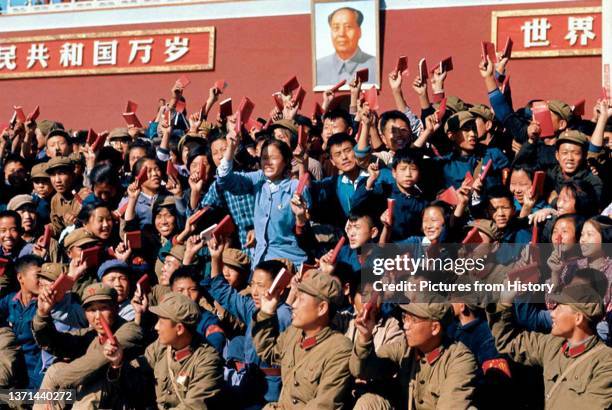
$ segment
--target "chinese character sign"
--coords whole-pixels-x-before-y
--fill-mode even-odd
[[[17,78],[125,73],[212,70],[214,58],[214,27],[192,27],[190,28],[68,34],[48,36],[9,38],[0,38],[0,79]]]
[[[513,37],[514,45],[512,53],[512,58],[572,56],[577,55],[601,55],[602,39],[602,16],[600,7],[586,7],[580,8],[518,10],[505,11],[492,13],[492,41],[497,44],[498,49],[502,48],[506,38]]]

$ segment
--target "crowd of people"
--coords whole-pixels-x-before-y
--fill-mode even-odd
[[[380,110],[371,89],[364,94],[359,77],[350,82],[348,95],[328,89],[312,115],[301,108],[294,80],[282,86],[270,115],[257,119],[247,100],[234,110],[220,109],[216,119],[210,114],[223,96],[223,86],[212,87],[202,108],[187,114],[183,81],[176,82],[168,99],[159,99],[157,115],[144,127],[130,126],[97,134],[92,130],[71,130],[69,123],[16,116],[0,139],[3,176],[0,222],[0,389],[74,390],[74,400],[35,403],[32,408],[170,409],[349,409],[518,409],[604,409],[612,407],[611,301],[612,259],[607,247],[612,235],[611,184],[612,100],[599,98],[590,118],[561,100],[536,101],[514,108],[507,79],[508,57],[494,63],[487,56],[478,69],[489,97],[487,104],[465,102],[443,86],[449,73],[438,67],[426,78],[419,74],[409,86],[404,72],[392,71],[382,91],[392,93],[396,107]],[[495,304],[454,298],[449,294],[414,293],[406,303],[390,303],[361,277],[367,245],[410,244],[426,247],[465,242],[488,245],[493,254],[503,244],[552,243],[550,254],[536,261],[538,278],[555,286],[546,303],[529,302],[529,295],[505,292]],[[525,260],[525,254],[497,253],[484,277],[504,278]],[[421,107],[408,107],[402,94],[410,87]],[[14,399],[2,405],[26,409],[32,404]]]

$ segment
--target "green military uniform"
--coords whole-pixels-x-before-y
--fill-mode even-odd
[[[120,379],[120,383],[132,399],[140,397],[146,401],[147,387],[155,385],[155,395],[158,409],[200,409],[213,408],[219,399],[223,382],[223,362],[214,348],[209,345],[198,335],[194,331],[192,340],[189,345],[179,350],[162,344],[158,340],[147,347],[144,355],[122,366],[119,375],[113,368],[109,372],[109,378],[116,381]],[[196,303],[179,293],[172,292],[167,294],[159,305],[150,308],[151,312],[163,318],[195,328],[200,316],[199,309]]]
[[[64,238],[63,243],[64,248],[68,251],[74,247],[86,248],[98,245],[100,244],[100,240],[87,231],[85,228],[78,228],[73,231]],[[97,277],[90,274],[84,274],[78,279],[73,288],[73,292],[76,294],[83,300],[83,291],[90,285],[97,282]],[[97,270],[97,266],[93,267],[88,267],[88,273]]]
[[[443,342],[440,346],[427,353],[423,353],[414,348],[409,347],[405,338],[398,342],[382,345],[379,350],[375,351],[371,340],[366,343],[357,338],[354,346],[349,365],[353,376],[365,379],[391,378],[397,374],[398,381],[401,386],[398,409],[408,409],[423,410],[466,409],[471,407],[474,394],[474,382],[477,369],[477,364],[471,352],[463,344]],[[413,315],[421,318],[440,322],[444,325],[449,323],[452,317],[450,304],[446,303],[412,303],[400,305],[402,309]],[[383,408],[381,399],[372,395],[366,395],[359,400],[355,408],[365,409]]]
[[[93,328],[81,329],[64,333],[56,330],[51,316],[42,317],[36,314],[33,319],[32,326],[34,338],[39,346],[60,359],[69,359],[69,363],[59,362],[51,366],[47,371],[41,385],[41,389],[58,389],[77,388],[77,401],[81,402],[80,408],[97,408],[100,402],[106,400],[102,393],[105,389],[105,371],[109,363],[104,355],[103,349],[106,339]],[[143,332],[139,326],[132,322],[126,322],[117,315],[111,328],[117,340],[126,350],[126,355],[133,357],[142,347]],[[105,302],[116,306],[117,295],[115,290],[99,283],[91,285],[85,289],[83,303],[84,310],[92,302]]]
[[[488,318],[498,351],[508,355],[517,362],[527,365],[535,365],[543,367],[545,395],[545,408],[557,410],[596,409],[612,409],[612,349],[606,346],[595,334],[577,346],[570,346],[565,338],[535,332],[519,331],[512,323],[512,305],[499,303],[495,309],[489,309]],[[561,294],[553,298],[559,303],[569,305],[576,311],[584,314],[591,323],[597,323],[604,314],[603,304],[594,290],[587,286],[578,285],[564,288]]]
[[[346,337],[326,326],[316,336],[306,337],[301,329],[291,326],[279,335],[276,315],[270,315],[260,311],[256,315],[253,331],[253,339],[258,356],[270,365],[280,365],[283,385],[278,403],[270,404],[265,408],[290,409],[314,408],[321,409],[342,409],[350,383],[348,364],[351,348],[351,343]],[[340,284],[330,276],[313,270],[307,272],[306,278],[297,286],[300,291],[337,305],[341,294]]]
[[[69,214],[78,215],[81,207],[82,198],[70,192],[67,192],[63,194],[57,193],[51,198],[50,205],[50,218],[53,230],[53,236],[57,237],[67,225],[64,220],[64,215]],[[61,168],[74,169],[74,166],[69,157],[55,157],[48,161],[47,172],[52,170]]]
[[[20,357],[20,346],[17,342],[15,335],[10,327],[2,326],[0,330],[0,388],[7,389],[5,388],[15,387],[19,382],[18,375],[25,376],[24,370],[20,370],[20,366],[24,366],[23,357]]]

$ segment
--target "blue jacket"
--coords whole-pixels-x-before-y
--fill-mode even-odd
[[[224,333],[220,326],[218,318],[207,310],[201,309],[200,312],[200,319],[196,328],[197,333],[204,337],[207,342],[217,350],[222,355],[225,346],[226,338]]]
[[[338,185],[343,176],[339,175],[333,175],[325,178],[319,181],[312,181],[310,188],[313,204],[312,211],[313,219],[322,223],[335,226],[344,229],[344,224],[348,216],[341,204],[338,194]],[[364,175],[360,175],[357,179],[357,184],[365,180]],[[350,205],[352,207],[354,197],[354,193],[351,197],[347,198]]]
[[[455,341],[461,342],[467,346],[474,355],[480,367],[485,361],[501,357],[495,346],[495,342],[490,329],[486,320],[481,317],[477,317],[476,319],[464,325],[458,322],[453,322],[449,328],[448,335]]]
[[[204,279],[200,284],[209,290],[210,295],[226,309],[231,314],[235,316],[247,326],[244,340],[244,360],[246,364],[253,363],[262,368],[272,367],[264,362],[257,356],[252,337],[253,317],[256,311],[255,303],[252,298],[240,295],[238,291],[232,288],[221,274],[212,279]],[[281,377],[277,376],[266,376],[267,390],[264,396],[265,400],[269,402],[278,401],[282,385]],[[278,306],[277,311],[277,315],[279,322],[279,328],[282,333],[291,323],[291,310],[289,306],[283,303]]]

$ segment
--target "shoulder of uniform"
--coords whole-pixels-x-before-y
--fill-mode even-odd
[[[471,351],[466,345],[461,342],[455,342],[446,347],[448,352],[447,359],[450,363],[452,365],[454,361],[461,359],[463,360],[472,361],[475,365],[476,361],[474,355]]]
[[[337,346],[337,350],[346,350],[351,351],[353,346],[351,340],[341,333],[336,331],[334,331],[334,332],[329,338],[330,344]]]

